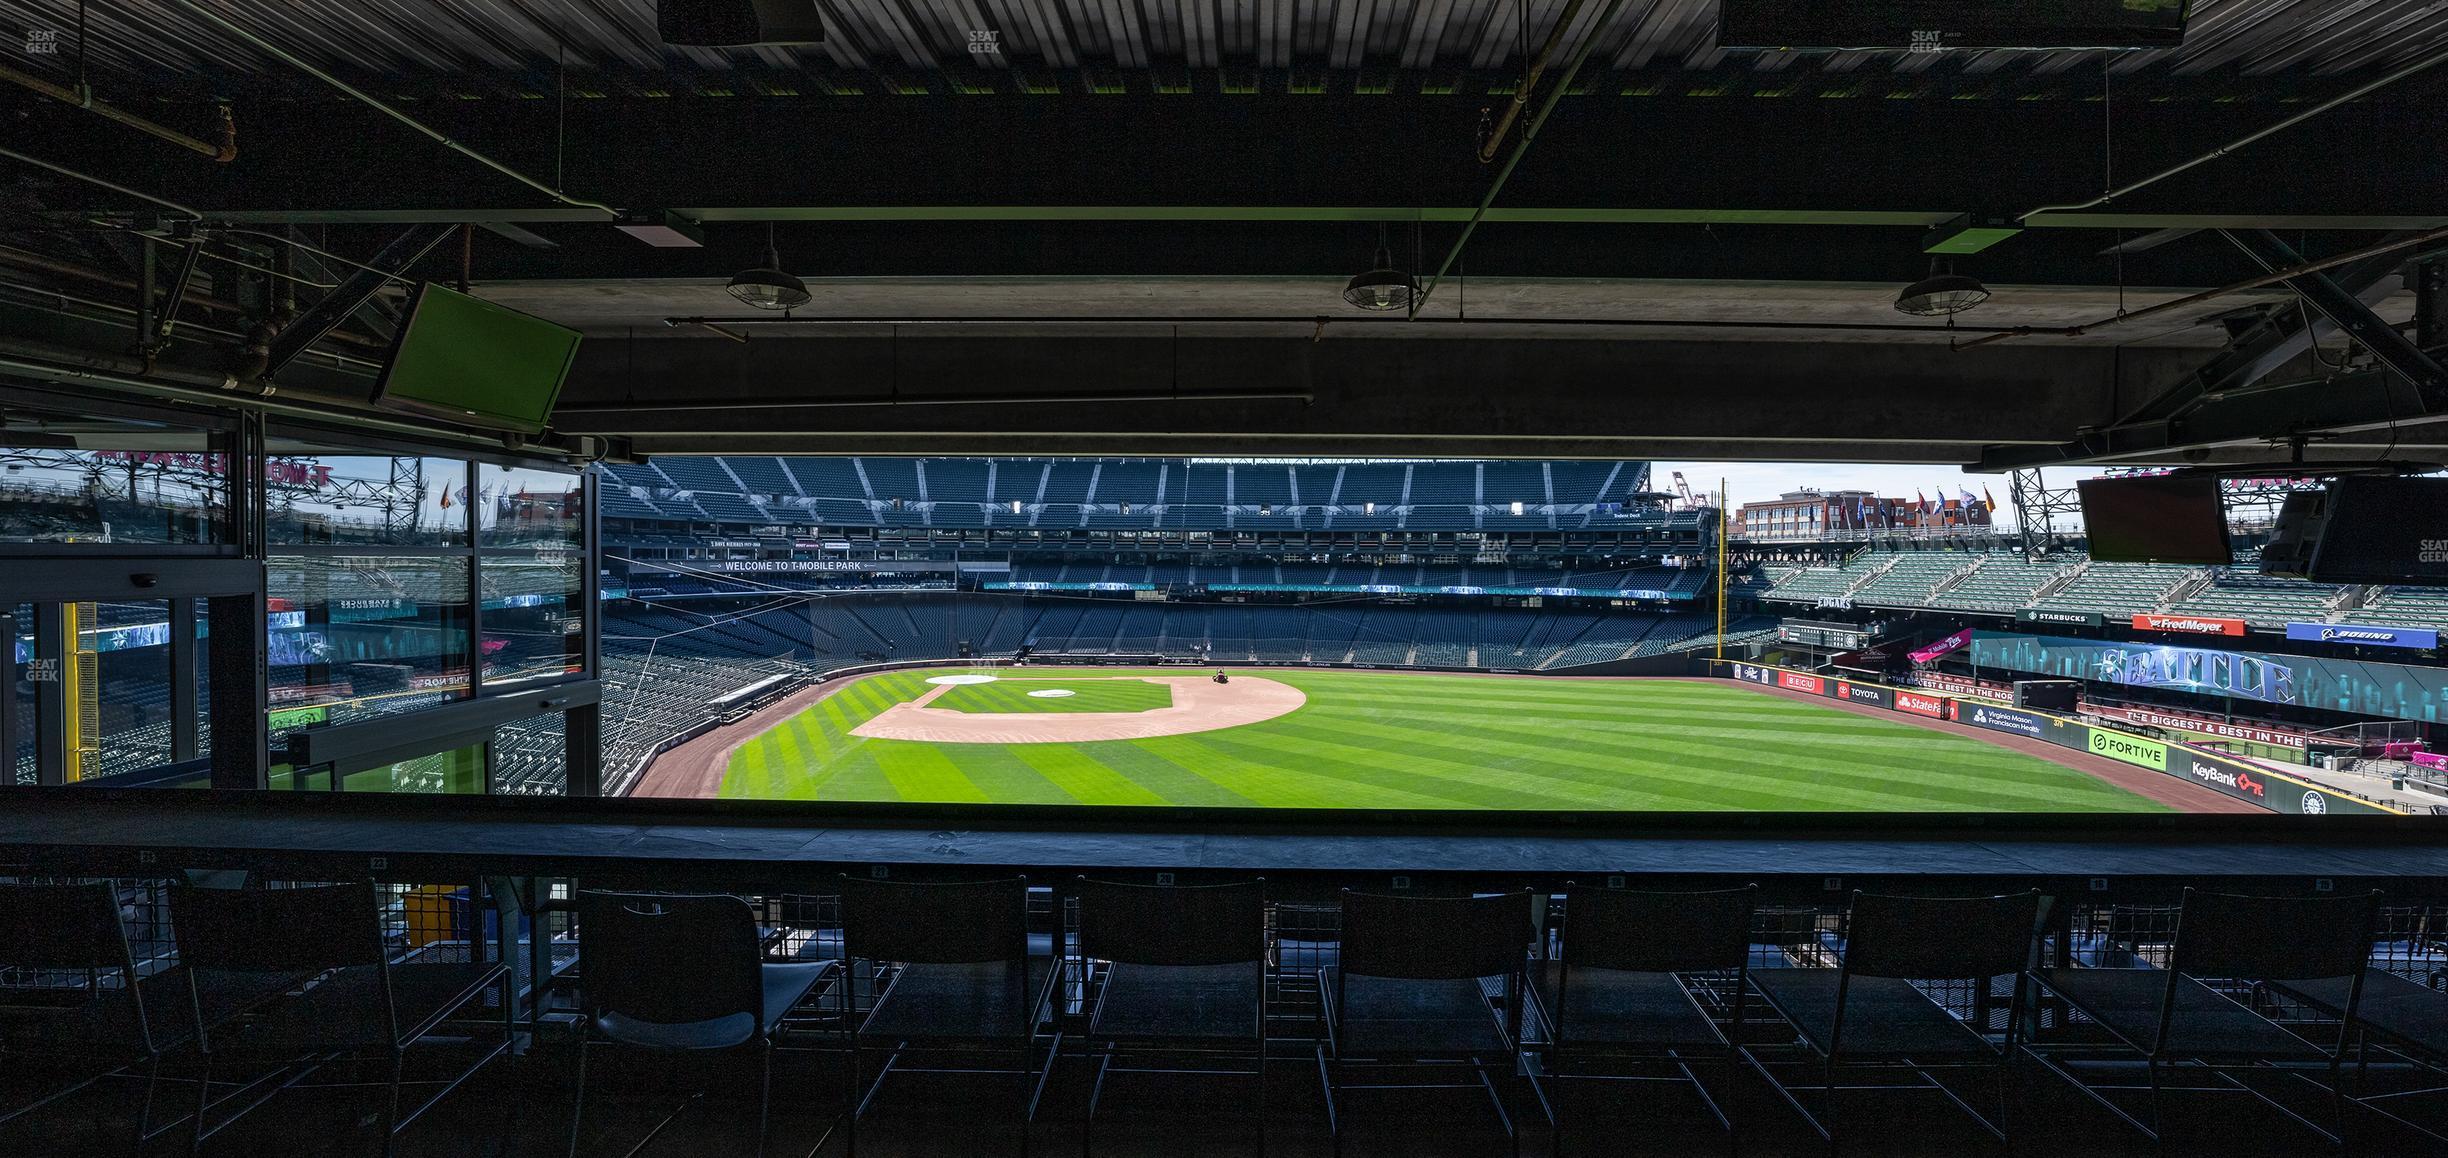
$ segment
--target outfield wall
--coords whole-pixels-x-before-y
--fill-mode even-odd
[[[2053,714],[2015,708],[1995,700],[1918,688],[1901,688],[1836,676],[1751,663],[1710,660],[1708,669],[1717,676],[2026,737],[2169,775],[2275,812],[2297,814],[2406,815],[2402,811],[2263,768],[2186,747]]]

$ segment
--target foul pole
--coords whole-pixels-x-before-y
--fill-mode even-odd
[[[1726,614],[1726,573],[1727,531],[1728,527],[1726,483],[1722,476],[1717,499],[1720,509],[1719,541],[1717,545],[1716,624],[1715,658],[1721,662],[1724,657]]]

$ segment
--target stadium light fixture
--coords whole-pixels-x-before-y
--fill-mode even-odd
[[[726,292],[744,304],[757,309],[785,311],[807,304],[812,297],[802,280],[783,272],[774,239],[774,225],[768,222],[768,262],[766,266],[745,270],[735,275],[726,286]]]
[[[1914,316],[1931,317],[1950,316],[1980,306],[1992,293],[1974,277],[1949,273],[1936,273],[1903,289],[1893,303],[1898,311]]]
[[[1343,294],[1344,300],[1353,307],[1376,312],[1388,312],[1408,309],[1419,292],[1417,282],[1411,275],[1394,268],[1384,225],[1380,226],[1380,241],[1372,268],[1350,279]]]

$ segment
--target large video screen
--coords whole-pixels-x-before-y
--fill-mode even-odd
[[[2233,559],[2218,478],[2207,475],[2165,475],[2080,480],[2078,486],[2091,560],[2102,562],[2141,562],[2227,566]]]

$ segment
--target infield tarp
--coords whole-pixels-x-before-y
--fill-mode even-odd
[[[2134,642],[2106,642],[1978,630],[1968,654],[1974,666],[2139,687],[2149,687],[2428,722],[2448,721],[2448,669],[2409,665]]]

